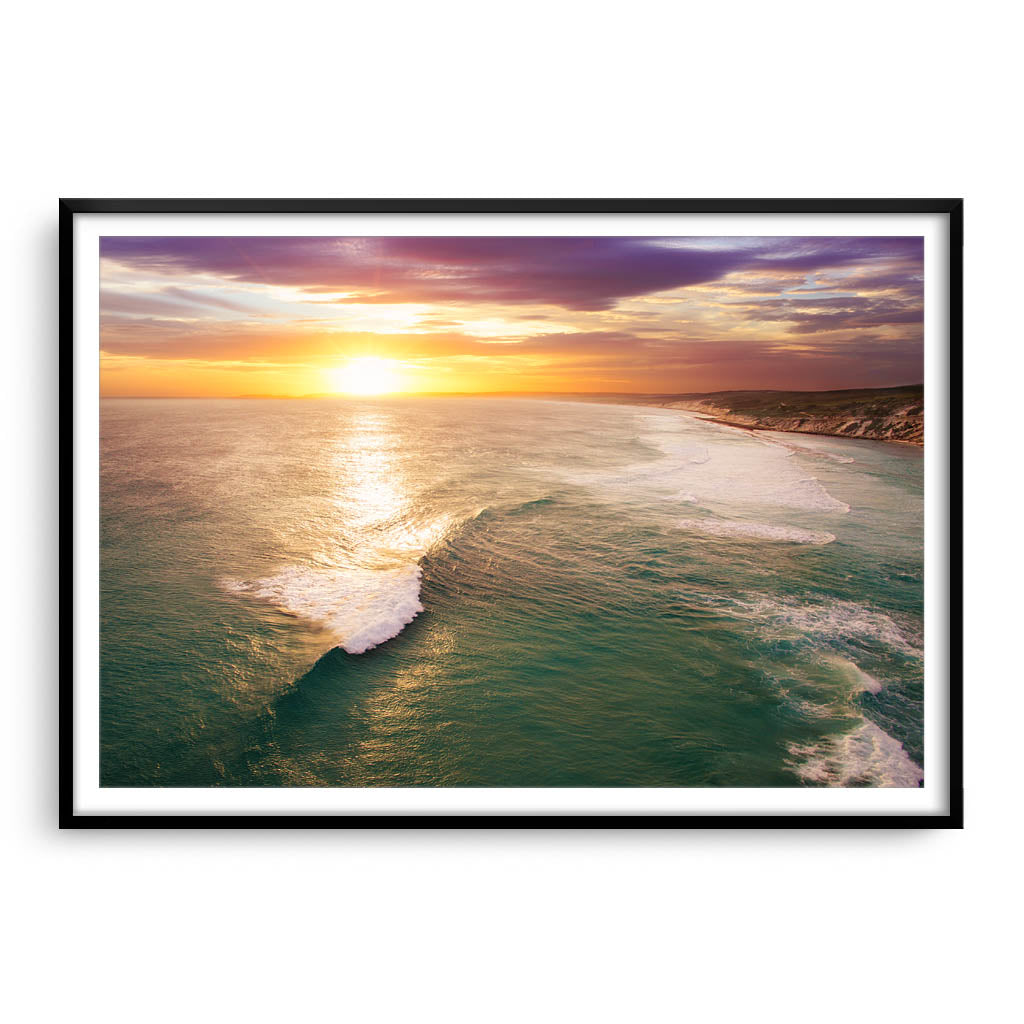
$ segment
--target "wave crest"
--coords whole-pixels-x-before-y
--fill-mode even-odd
[[[788,748],[791,759],[790,766],[801,779],[812,784],[839,787],[866,785],[888,788],[917,788],[923,780],[923,771],[908,755],[900,742],[889,735],[872,722],[866,720],[848,732],[829,738],[821,743],[808,745],[790,744]]]
[[[886,612],[868,605],[839,599],[791,600],[752,595],[750,599],[731,598],[724,606],[737,617],[750,619],[770,628],[788,630],[829,647],[843,649],[853,645],[880,645],[904,656],[920,660],[924,655],[920,639],[907,632]]]
[[[424,609],[419,599],[421,570],[416,564],[387,569],[290,567],[269,578],[250,582],[222,581],[225,589],[267,602],[287,613],[304,618],[329,632],[340,647],[350,654],[361,654],[396,636]]]

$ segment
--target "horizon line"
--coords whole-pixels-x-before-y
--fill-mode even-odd
[[[378,399],[392,397],[534,397],[540,396],[637,397],[653,398],[694,397],[741,393],[826,394],[844,392],[869,392],[923,388],[924,382],[870,387],[801,389],[793,388],[730,388],[701,392],[581,391],[399,391],[364,394],[337,392],[321,392],[301,394],[229,394],[99,395],[100,400],[116,399],[231,400],[271,400]]]

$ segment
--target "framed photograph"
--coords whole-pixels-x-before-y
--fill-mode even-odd
[[[61,827],[340,827],[424,824],[469,827],[962,827],[961,513],[962,205],[961,200],[69,200],[60,201],[61,465],[64,554],[60,723]]]

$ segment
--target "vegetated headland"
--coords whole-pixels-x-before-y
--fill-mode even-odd
[[[702,414],[720,423],[756,430],[771,430],[901,442],[924,445],[924,405],[923,384],[890,388],[823,391],[776,391],[772,390],[726,391],[707,394],[637,395],[628,398],[631,403],[682,409]],[[602,396],[603,400],[624,401],[625,397]]]

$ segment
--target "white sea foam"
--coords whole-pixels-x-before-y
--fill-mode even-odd
[[[761,440],[749,433],[683,416],[646,416],[639,416],[641,427],[638,440],[659,454],[631,464],[603,470],[590,470],[573,467],[563,470],[568,479],[601,492],[614,492],[617,498],[625,491],[630,497],[670,499],[683,494],[691,501],[718,509],[778,506],[822,513],[848,513],[849,505],[832,497],[817,478],[808,474],[790,457],[794,453],[781,444]]]
[[[789,744],[790,766],[806,782],[837,787],[860,785],[900,788],[917,788],[923,779],[922,769],[911,759],[901,744],[872,722],[865,719],[848,732],[827,739],[818,744],[801,745]]]
[[[855,462],[854,458],[830,451],[825,448],[819,448],[806,444],[799,444],[792,441],[769,435],[762,434],[755,436],[757,440],[764,444],[784,449],[788,457],[797,454],[827,459],[842,464],[850,464]]]
[[[419,599],[421,575],[418,560],[460,524],[481,514],[485,507],[479,505],[455,512],[416,516],[403,513],[353,529],[340,522],[337,541],[306,562],[282,569],[270,577],[252,580],[221,580],[222,588],[269,604],[287,614],[306,619],[326,632],[335,644],[351,654],[361,654],[397,636],[424,608]]]
[[[677,525],[684,530],[700,532],[717,537],[749,539],[821,546],[835,541],[835,536],[827,532],[809,530],[788,526],[746,521],[729,521],[720,519],[707,518],[703,519],[679,519]]]
[[[755,434],[751,434],[754,440],[760,443],[771,447],[780,449],[785,453],[785,457],[791,457],[796,454],[797,449],[793,446],[777,440],[773,438]]]
[[[330,633],[336,644],[351,654],[360,654],[394,637],[424,609],[419,600],[421,571],[417,565],[410,564],[386,569],[307,567],[290,567],[269,578],[250,582],[223,581],[226,589],[265,601],[286,612],[307,619]]]
[[[854,662],[848,659],[836,656],[828,656],[824,659],[831,664],[843,674],[855,691],[877,693],[883,688],[883,684],[877,679],[862,669]]]
[[[923,658],[923,651],[910,637],[906,636],[891,616],[879,610],[854,602],[835,599],[817,603],[780,600],[768,597],[751,600],[734,599],[730,603],[740,617],[756,619],[770,625],[799,633],[816,641],[835,644],[856,643],[873,643],[882,645],[910,657]]]
[[[818,450],[802,445],[791,445],[794,451],[802,454],[825,459],[841,464],[851,464],[856,461],[854,458],[825,450]]]

